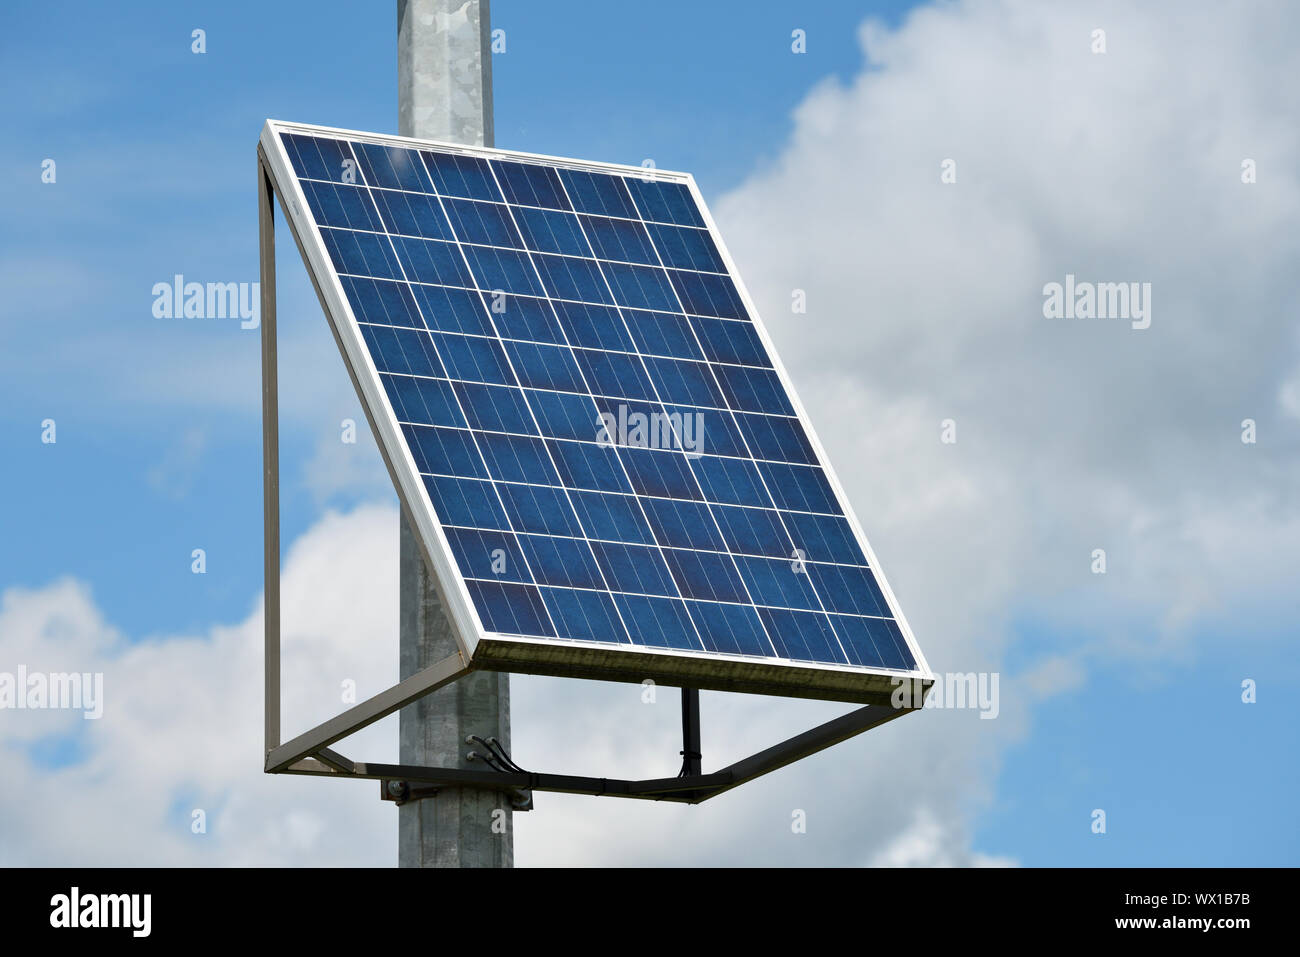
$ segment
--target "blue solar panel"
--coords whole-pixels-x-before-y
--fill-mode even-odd
[[[694,193],[680,178],[532,158],[380,144],[336,135],[280,132],[282,144],[471,601],[486,634],[879,669],[913,670],[918,664],[737,286]]]

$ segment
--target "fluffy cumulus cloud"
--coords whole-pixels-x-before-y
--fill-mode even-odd
[[[1053,696],[1083,686],[1100,662],[1183,659],[1250,599],[1251,622],[1289,610],[1300,528],[1297,499],[1300,342],[1295,333],[1300,90],[1291,80],[1300,11],[1278,3],[1236,9],[1178,4],[1044,4],[990,0],[920,9],[895,30],[863,26],[864,68],[853,79],[819,85],[798,109],[789,141],[770,164],[714,205],[723,233],[935,671],[1002,671],[1000,716],[986,722],[973,710],[936,710],[905,718],[696,808],[539,794],[537,813],[517,816],[519,864],[705,863],[971,865],[1008,863],[996,848],[974,847],[971,823],[995,795],[999,758]],[[84,587],[70,582],[6,593],[0,615],[0,661],[106,673],[105,717],[96,723],[57,713],[5,714],[0,729],[0,810],[3,862],[393,863],[396,823],[371,786],[260,774],[260,612],[202,635],[128,640],[105,622]],[[351,677],[364,697],[396,673],[396,516],[389,507],[326,515],[294,548],[285,567],[287,734],[339,709],[339,683]],[[514,678],[515,758],[528,767],[613,775],[675,772],[677,692],[666,688],[645,704],[639,687]],[[840,712],[830,704],[705,694],[706,761],[714,767]],[[1150,282],[1150,328],[1120,320],[1044,318],[1044,287],[1072,275],[1080,282]],[[1017,623],[1028,618],[1071,638],[1040,654],[1014,646]],[[396,734],[390,720],[342,749],[361,758],[392,758]],[[208,834],[191,834],[192,809],[207,809]],[[1107,575],[1092,575],[1093,549],[1106,550]],[[36,813],[52,793],[63,803],[60,815]],[[792,312],[793,290],[806,292],[807,313]],[[1257,442],[1242,443],[1243,419],[1254,420]],[[956,443],[941,442],[943,420],[953,420]],[[1253,160],[1257,182],[1242,182],[1242,161]],[[1092,53],[1096,29],[1105,30],[1105,53]]]
[[[106,622],[86,586],[66,580],[37,590],[9,589],[0,602],[0,672],[102,674],[102,717],[88,720],[77,710],[6,710],[0,713],[0,818],[6,822],[0,842],[0,862],[6,865],[83,864],[390,864],[395,856],[395,829],[385,825],[374,785],[262,775],[262,612],[260,601],[245,621],[192,636],[125,637]],[[391,508],[366,507],[346,515],[328,514],[287,553],[283,584],[285,689],[284,734],[293,735],[343,709],[344,681],[355,682],[358,700],[385,688],[397,671],[397,517]],[[355,743],[380,760],[396,759],[395,718],[357,734]],[[339,840],[343,822],[360,822]],[[59,813],[46,813],[56,799]]]

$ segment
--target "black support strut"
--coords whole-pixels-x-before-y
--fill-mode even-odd
[[[681,702],[683,741],[681,777],[694,777],[702,774],[702,764],[699,703],[699,689],[682,687],[681,692]]]

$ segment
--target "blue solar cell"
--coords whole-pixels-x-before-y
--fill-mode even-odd
[[[561,588],[543,588],[542,592],[545,603],[563,637],[574,640],[627,643],[627,634],[620,621],[618,612],[609,593]]]
[[[743,582],[731,557],[715,553],[677,549],[664,549],[663,554],[683,597],[726,602],[750,602]]]
[[[597,258],[627,263],[655,265],[659,262],[654,247],[643,225],[627,220],[601,217],[581,216],[580,221],[584,232]]]
[[[564,188],[555,169],[544,166],[510,162],[490,161],[506,201],[514,205],[566,209],[572,208],[564,193]]]
[[[444,370],[429,334],[418,330],[375,325],[361,325],[361,331],[378,371],[427,376],[444,376]]]
[[[537,419],[542,434],[549,437],[587,441],[595,441],[598,431],[596,406],[591,396],[533,390],[529,389],[526,393],[530,405]]]
[[[669,450],[658,450],[623,447],[619,449],[619,455],[626,468],[634,489],[638,494],[679,499],[701,499],[700,487],[692,474],[687,457],[682,453]]]
[[[747,508],[718,506],[712,509],[728,548],[731,552],[794,559],[793,548],[790,538],[781,522],[780,513],[769,509]]]
[[[556,485],[560,481],[549,459],[543,440],[526,436],[516,436],[482,432],[475,432],[474,436],[479,445],[491,477],[497,481],[547,484]]]
[[[498,483],[496,489],[501,498],[512,526],[519,531],[540,534],[576,537],[582,537],[583,530],[564,490],[547,486]]]
[[[458,405],[450,383],[445,380],[391,375],[381,372],[381,378],[390,401],[399,420],[408,423],[466,428],[466,420]]]
[[[412,282],[459,286],[471,286],[470,277],[462,257],[456,245],[447,242],[405,237],[392,237],[392,242],[405,273],[405,278]],[[402,278],[396,274],[392,274],[389,278]],[[353,234],[361,238],[368,234]],[[373,272],[369,275],[381,275]]]
[[[287,153],[297,175],[303,178],[343,183],[349,169],[355,170],[355,161],[348,143],[334,139],[287,134],[284,138]]]
[[[677,405],[688,405],[717,408],[725,408],[725,402],[710,367],[706,363],[648,356],[645,361],[660,398],[666,403]]]
[[[403,279],[402,268],[387,237],[377,234],[327,228],[321,228],[321,235],[336,270],[343,273],[392,279]]]
[[[461,429],[404,425],[402,430],[417,468],[421,473],[473,478],[487,478],[488,474],[482,458],[474,443],[472,433]]]
[[[480,158],[432,151],[421,151],[421,155],[440,195],[501,202],[503,198],[497,186],[486,161]]]
[[[302,186],[314,219],[318,225],[358,230],[385,231],[385,227],[367,196],[366,191],[353,186],[340,186],[335,184],[304,181]]]
[[[741,459],[701,456],[691,460],[691,466],[708,501],[724,504],[771,507],[772,501],[753,462]]]
[[[583,371],[588,387],[594,395],[618,397],[646,401],[656,401],[656,393],[640,359],[634,355],[585,349],[575,349],[574,354]]]
[[[639,448],[693,452],[699,448],[695,441],[697,423],[689,417],[669,416],[659,404],[597,395],[594,402],[601,421],[596,437],[597,443]]]
[[[651,597],[623,594],[614,594],[614,600],[620,611],[633,643],[658,647],[695,650],[702,650],[703,646],[694,629],[685,603],[677,599]]]
[[[500,342],[494,339],[440,332],[432,332],[431,336],[449,378],[471,381],[512,385],[516,384]]]
[[[463,333],[469,335],[490,336],[494,333],[485,308],[479,293],[472,290],[448,287],[417,284],[410,287],[420,308],[426,326],[432,330]]]
[[[664,407],[667,414],[683,422],[683,432],[689,432],[691,441],[688,445],[689,450],[700,453],[742,457],[749,457],[743,439],[730,414],[713,409],[677,405],[666,402]]]
[[[464,382],[458,382],[453,385],[455,395],[463,407],[469,426],[476,430],[528,434],[538,434],[522,390],[516,387]],[[436,423],[441,424],[462,424],[458,423]]]
[[[792,560],[746,557],[738,557],[736,561],[751,598],[755,604],[807,610],[820,610],[817,594],[814,590],[806,572],[806,565],[798,565]]]
[[[522,251],[467,245],[461,247],[474,279],[474,285],[481,290],[526,296],[540,296],[544,293],[528,255]]]
[[[604,585],[590,547],[581,539],[531,535],[519,535],[519,542],[528,560],[534,579],[540,584],[581,588],[602,589]]]
[[[620,177],[581,170],[561,169],[560,176],[574,208],[581,212],[634,219],[638,218],[638,212]]]
[[[530,583],[533,577],[525,562],[516,534],[506,531],[472,529],[449,527],[444,530],[463,577],[490,580]]]
[[[667,407],[664,414],[667,425],[671,426],[673,447],[679,449],[692,459],[706,453],[705,444],[705,412],[700,410],[683,410],[677,407]]]
[[[890,617],[888,605],[875,580],[873,573],[865,567],[810,563],[805,567],[828,612],[886,617]]]
[[[488,581],[469,580],[466,584],[486,632],[491,633],[552,637],[556,634],[537,587]]]
[[[426,326],[410,290],[406,284],[362,277],[342,276],[340,279],[357,321],[421,329]]]
[[[802,426],[796,418],[771,416],[754,413],[742,413],[735,416],[753,457],[788,462],[812,464],[816,463],[816,456]]]
[[[624,177],[624,183],[631,193],[643,219],[678,225],[704,227],[705,223],[687,187],[679,183],[666,181],[647,181],[634,176]]]
[[[759,614],[779,654],[796,661],[825,662],[843,664],[849,663],[841,649],[828,617],[824,613],[760,607]]]
[[[636,309],[657,310],[674,310],[678,308],[678,303],[665,271],[657,267],[612,262],[601,263],[601,268],[613,294],[614,302],[618,305]]]
[[[698,360],[706,358],[697,342],[690,323],[686,317],[674,314],[630,309],[623,312],[636,344],[636,350],[646,354]]]
[[[853,617],[831,614],[830,619],[851,664],[863,666],[909,670],[915,668],[915,661],[896,622],[890,619]]]
[[[621,465],[613,449],[591,443],[548,440],[548,446],[554,455],[563,485],[572,489],[595,491],[632,492],[622,470]]]
[[[582,373],[575,360],[573,351],[566,346],[510,341],[506,341],[505,347],[520,383],[528,388],[569,392],[584,392]]]
[[[614,591],[618,591],[660,596],[679,596],[677,588],[659,549],[649,546],[596,541],[591,545],[609,588]]]
[[[522,247],[522,240],[510,217],[509,208],[500,204],[448,198],[443,201],[456,239],[463,243],[498,246]]]
[[[629,495],[575,491],[569,493],[576,513],[588,538],[627,543],[654,544],[656,540],[639,506],[637,499]]]
[[[509,529],[510,524],[491,482],[441,476],[435,477],[425,476],[424,483],[439,521],[445,526],[450,525],[488,529]]]
[[[364,143],[354,143],[353,148],[356,159],[367,185],[385,188],[407,190],[426,194],[431,191],[431,183],[419,154],[415,150]]]
[[[912,651],[839,503],[839,499],[690,187],[669,175],[605,172],[536,160],[282,133],[284,147],[413,460],[481,621],[488,632],[900,670],[917,667]]]
[[[647,228],[664,265],[671,268],[726,273],[725,264],[706,230],[673,226],[650,222]]]
[[[624,327],[620,312],[615,307],[573,302],[554,301],[553,305],[569,343],[575,347],[632,352],[635,348]]]
[[[690,321],[699,337],[705,357],[715,362],[761,366],[771,366],[770,360],[754,326],[746,321],[733,321],[696,317]]]
[[[363,226],[353,228],[373,228],[391,233],[432,239],[449,240],[454,238],[446,216],[435,197],[414,193],[375,189],[370,191],[383,225]]]
[[[717,375],[721,389],[730,407],[735,410],[794,416],[794,411],[778,378],[773,370],[736,366],[714,365],[713,370]]]
[[[773,648],[764,631],[763,625],[754,607],[749,605],[728,604],[700,601],[689,601],[686,605],[707,650],[719,653],[769,657],[773,655]]]
[[[601,304],[612,304],[613,300],[601,274],[597,263],[592,260],[560,255],[539,254],[532,257],[548,293],[555,298]]]
[[[511,207],[515,221],[527,248],[535,251],[577,256],[591,256],[591,251],[575,214],[555,210],[518,207]]]
[[[499,296],[488,294],[492,320],[503,338],[519,339],[558,344],[564,343],[565,336],[548,300],[503,294]]]
[[[747,319],[746,312],[733,282],[728,277],[707,273],[691,272],[673,269],[668,271],[668,275],[685,311],[693,315],[739,319]]]
[[[808,561],[864,565],[868,564],[867,558],[858,544],[846,518],[842,516],[816,515],[797,512],[782,513],[796,547],[800,548]]]
[[[686,549],[701,549],[725,552],[725,543],[708,507],[701,502],[681,500],[653,499],[643,499],[641,503],[645,510],[647,519],[659,544]]]
[[[609,445],[623,445],[641,448],[657,448],[658,426],[664,425],[662,411],[656,403],[595,394],[592,398],[600,420],[595,440],[599,443]],[[652,437],[648,421],[656,412],[656,431]]]
[[[766,462],[758,462],[758,468],[778,508],[795,511],[803,511],[838,514],[840,510],[829,485],[818,467]]]

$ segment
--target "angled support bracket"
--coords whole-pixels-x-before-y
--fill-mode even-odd
[[[317,773],[335,776],[355,775],[355,766],[347,758],[329,749],[329,745],[469,673],[471,667],[459,652],[421,671],[288,742],[281,742],[280,609],[280,565],[278,401],[274,189],[264,151],[258,144],[258,179],[263,438],[264,556],[265,770],[269,773]],[[285,216],[301,252],[303,246],[290,217]]]
[[[381,799],[400,803],[426,796],[442,787],[470,785],[511,790],[545,791],[697,804],[920,708],[897,708],[869,704],[716,771],[662,779],[630,780],[532,772],[520,773],[357,763],[349,777],[381,780]],[[297,766],[287,769],[287,773],[328,775],[332,772]]]
[[[470,672],[457,653],[421,671],[288,742],[274,747],[267,754],[265,770],[270,773],[281,773],[303,758],[313,756],[329,766],[337,773],[345,773],[346,759],[328,749],[329,745],[398,710],[402,707]]]

